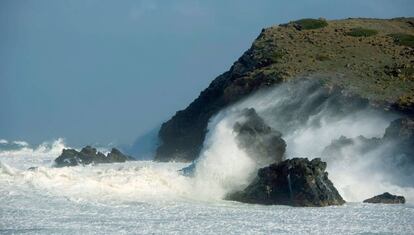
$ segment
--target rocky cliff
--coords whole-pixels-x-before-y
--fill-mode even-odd
[[[259,89],[277,84],[284,81],[309,77],[321,79],[326,87],[339,87],[349,94],[368,99],[372,105],[380,108],[396,110],[410,116],[414,115],[414,18],[399,18],[390,20],[370,19],[352,19],[328,21],[321,19],[304,19],[264,29],[252,45],[233,65],[230,70],[217,77],[186,109],[179,111],[169,120],[163,124],[159,132],[161,144],[157,150],[155,161],[192,161],[198,156],[205,136],[208,120],[220,110]]]

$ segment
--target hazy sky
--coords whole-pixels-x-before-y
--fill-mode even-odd
[[[178,110],[186,107],[213,78],[227,70],[236,59],[247,49],[263,27],[308,17],[334,19],[352,17],[368,17],[385,18],[414,15],[414,0],[312,0],[227,1],[223,0],[213,1],[181,0],[174,1],[140,0],[104,1],[98,0],[0,0],[0,139],[25,140],[35,144],[62,136],[71,145],[119,143],[128,143],[163,122]]]

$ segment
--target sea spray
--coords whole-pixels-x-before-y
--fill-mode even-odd
[[[185,177],[177,171],[186,165],[181,163],[162,163],[142,162],[83,167],[74,167],[58,169],[50,168],[53,161],[65,146],[62,139],[43,144],[37,147],[23,146],[15,150],[0,150],[0,159],[2,163],[0,181],[8,185],[12,182],[19,184],[28,184],[46,193],[50,193],[76,199],[83,198],[97,200],[139,201],[188,199],[195,200],[221,200],[227,194],[245,187],[254,178],[259,167],[254,158],[238,145],[233,125],[240,119],[240,110],[253,107],[272,129],[280,131],[287,144],[287,158],[298,157],[322,157],[328,164],[329,176],[346,201],[360,201],[374,195],[387,191],[405,196],[409,204],[413,199],[414,191],[412,186],[402,184],[402,176],[392,173],[400,170],[383,154],[389,147],[385,145],[380,148],[367,152],[360,151],[357,142],[342,150],[342,154],[322,156],[323,150],[335,140],[343,136],[353,138],[362,135],[368,138],[375,137],[380,138],[391,121],[398,117],[394,114],[373,109],[363,101],[353,101],[341,95],[325,89],[315,82],[305,80],[300,82],[286,83],[271,89],[261,91],[236,104],[223,110],[210,120],[207,136],[195,168],[194,177]],[[31,167],[39,167],[33,171],[26,170]],[[412,179],[412,175],[407,175],[404,180]]]
[[[242,189],[249,184],[257,170],[257,166],[255,161],[249,157],[243,149],[239,147],[236,141],[236,135],[233,129],[234,124],[240,119],[239,113],[232,110],[220,112],[209,124],[209,131],[202,151],[196,165],[194,178],[197,187],[200,191],[200,195],[211,195],[216,198],[223,198],[227,193]]]
[[[345,199],[349,201],[361,201],[367,197],[387,190],[402,194],[409,198],[414,196],[412,187],[402,187],[395,183],[410,179],[414,180],[412,175],[408,175],[404,178],[397,174],[389,174],[399,170],[397,164],[390,162],[389,158],[396,159],[395,157],[384,155],[381,149],[367,153],[358,150],[357,145],[349,146],[349,153],[344,156],[322,155],[323,151],[333,141],[343,136],[354,138],[361,136],[368,138],[381,138],[384,134],[385,130],[392,120],[398,118],[397,114],[372,108],[366,100],[344,94],[339,90],[325,88],[319,81],[302,80],[297,82],[288,82],[271,89],[261,91],[226,109],[213,118],[209,125],[209,133],[199,160],[210,163],[204,165],[204,178],[208,178],[208,172],[220,171],[220,179],[251,179],[251,175],[257,170],[257,166],[249,155],[235,145],[234,140],[235,136],[231,134],[233,126],[229,123],[234,123],[240,110],[247,108],[254,108],[260,116],[264,118],[268,125],[282,133],[287,143],[287,158],[306,157],[310,158],[321,157],[328,163],[328,171],[333,182]],[[240,162],[240,170],[250,161],[250,171],[240,171],[235,178],[231,167]],[[390,148],[393,146],[384,146],[381,148]],[[226,192],[231,191],[231,186],[229,190],[222,190]],[[388,167],[388,173],[384,170]]]

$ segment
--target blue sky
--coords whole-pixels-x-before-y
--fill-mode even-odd
[[[156,127],[180,109],[185,108],[213,78],[227,70],[231,65],[250,45],[262,28],[296,19],[309,17],[335,19],[351,17],[367,17],[386,18],[414,15],[414,2],[410,0],[349,0],[345,1],[323,0],[258,1],[244,0],[239,1],[155,0],[125,0],[121,1],[75,0],[1,0],[0,5],[0,138],[12,140],[26,140],[34,144],[64,136],[68,143],[73,145],[121,143],[130,143],[137,137]]]

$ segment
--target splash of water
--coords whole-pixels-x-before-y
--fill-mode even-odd
[[[53,159],[57,157],[65,146],[62,139],[33,148],[23,146],[16,150],[0,150],[0,184],[9,187],[11,182],[30,185],[42,191],[77,199],[81,198],[129,200],[134,201],[160,199],[164,200],[182,198],[196,200],[221,200],[227,193],[244,188],[254,178],[259,167],[255,159],[238,146],[233,128],[235,123],[240,120],[240,111],[246,108],[254,108],[272,129],[281,131],[287,144],[287,157],[319,157],[327,145],[341,136],[354,137],[361,135],[368,137],[381,137],[390,121],[396,118],[396,115],[374,110],[363,102],[350,100],[340,95],[322,89],[313,82],[305,81],[299,83],[286,83],[269,90],[257,93],[217,114],[209,123],[207,136],[195,169],[194,177],[190,178],[181,175],[177,172],[184,164],[141,162],[105,165],[90,167],[50,168]],[[399,180],[396,176],[387,174],[382,170],[387,163],[383,161],[382,148],[363,154],[355,144],[346,148],[341,156],[324,156],[324,160],[328,162],[328,170],[330,178],[341,194],[347,201],[361,201],[376,194],[388,191],[406,196],[408,203],[414,199],[414,189],[410,187],[402,187],[394,182]],[[26,169],[33,166],[40,166],[34,172]]]
[[[232,134],[232,128],[238,117],[237,113],[246,108],[254,108],[261,117],[274,129],[282,132],[287,145],[287,158],[306,157],[310,158],[321,157],[328,163],[328,170],[331,180],[345,199],[349,201],[361,201],[374,195],[389,191],[406,196],[409,202],[414,199],[414,187],[402,187],[394,182],[405,180],[396,174],[388,174],[399,170],[397,164],[393,164],[394,168],[386,173],[383,168],[393,165],[385,160],[390,157],[383,155],[384,149],[393,147],[384,145],[381,149],[369,152],[360,151],[357,144],[349,146],[347,153],[340,156],[322,156],[323,150],[334,140],[343,136],[354,138],[362,135],[367,138],[382,137],[390,122],[398,117],[398,115],[380,110],[373,109],[366,100],[351,98],[339,92],[323,88],[320,83],[307,80],[303,80],[299,82],[286,83],[270,90],[259,92],[219,113],[209,125],[209,133],[200,158],[200,162],[209,162],[201,167],[205,173],[205,178],[209,177],[208,171],[220,175],[219,179],[228,179],[233,185],[222,184],[224,191],[228,192],[250,180],[252,175],[256,172],[257,166],[252,158],[236,145]],[[413,182],[413,174],[406,177]],[[234,185],[234,180],[240,184]],[[235,166],[240,168],[234,170]]]

